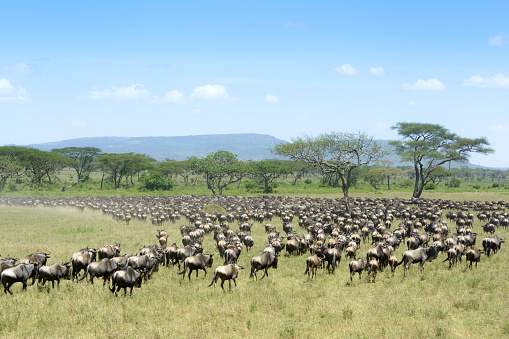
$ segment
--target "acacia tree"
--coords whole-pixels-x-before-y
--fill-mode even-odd
[[[486,147],[490,145],[485,137],[473,139],[463,138],[451,132],[443,126],[437,124],[400,122],[390,128],[396,130],[403,140],[390,142],[404,161],[410,161],[413,163],[415,172],[415,180],[414,189],[412,197],[416,199],[421,196],[424,186],[431,181],[431,174],[437,167],[454,161],[459,162],[467,162],[470,154],[474,152],[484,154],[494,153],[493,149]]]
[[[52,152],[60,154],[68,159],[69,166],[73,168],[76,172],[78,177],[77,180],[79,181],[89,176],[90,173],[93,169],[93,164],[97,157],[101,152],[100,148],[90,147],[65,147],[67,148],[53,149]]]
[[[264,185],[264,193],[269,193],[269,184],[284,174],[288,174],[292,173],[292,170],[285,166],[281,161],[277,160],[264,160],[260,161],[249,163],[250,171],[250,176]]]
[[[207,157],[203,158],[192,157],[188,158],[188,163],[190,167],[194,172],[205,175],[208,188],[212,191],[213,195],[221,195],[224,188],[233,183],[239,181],[238,173],[243,172],[242,167],[246,165],[238,160],[236,155],[229,152],[220,150],[214,153],[207,154]]]
[[[302,161],[319,168],[324,175],[329,174],[339,176],[342,186],[343,193],[347,211],[351,212],[349,194],[349,189],[352,183],[352,172],[357,168],[368,165],[388,154],[383,147],[374,141],[373,138],[364,133],[348,133],[332,132],[323,134],[315,138],[310,137],[305,135],[294,139],[289,143],[281,143],[276,145],[273,151],[276,154],[287,157],[293,160]]]
[[[20,172],[24,169],[11,157],[7,156],[0,156],[0,192],[2,192],[7,181],[15,178],[19,176]]]
[[[105,173],[108,173],[111,177],[116,189],[120,188],[120,184],[123,178],[130,179],[131,186],[133,185],[132,178],[133,175],[151,167],[151,165],[148,160],[147,156],[138,154],[128,153],[123,153],[119,154],[113,153],[106,153],[108,154],[103,154],[98,157],[97,161],[103,173],[101,181],[101,188],[102,190]],[[126,182],[129,186],[129,181]]]

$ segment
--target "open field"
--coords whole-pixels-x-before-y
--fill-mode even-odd
[[[438,259],[425,265],[424,274],[418,275],[416,264],[411,267],[409,276],[403,277],[403,268],[398,266],[394,279],[390,275],[390,269],[378,274],[376,283],[368,283],[366,272],[361,281],[355,276],[353,286],[348,286],[349,278],[347,260],[343,257],[335,275],[328,275],[325,270],[319,270],[316,281],[309,281],[304,275],[306,255],[291,257],[281,255],[278,269],[269,271],[270,277],[255,282],[249,279],[250,257],[261,253],[267,242],[262,223],[254,223],[252,230],[255,245],[249,253],[243,252],[238,262],[247,266],[237,279],[238,287],[233,293],[225,293],[219,288],[207,287],[212,278],[213,269],[222,264],[211,234],[205,236],[203,253],[214,253],[215,261],[205,280],[201,271],[197,280],[193,274],[190,281],[177,274],[177,267],[163,267],[140,289],[134,289],[132,297],[116,297],[99,281],[93,286],[62,281],[59,288],[29,286],[27,293],[22,293],[20,283],[12,285],[13,296],[0,295],[0,337],[164,337],[296,337],[341,337],[422,338],[437,337],[456,338],[509,336],[509,311],[507,295],[509,291],[509,255],[505,243],[500,252],[489,258],[483,255],[477,269],[465,269],[465,260],[449,271],[444,254],[440,254]],[[0,254],[21,257],[38,250],[52,252],[48,264],[66,262],[75,251],[86,246],[101,247],[117,241],[122,244],[121,253],[137,253],[141,246],[156,243],[156,226],[134,219],[129,226],[87,208],[83,213],[71,207],[0,207]],[[181,247],[179,226],[189,223],[183,219],[174,224],[166,223],[163,227],[169,234],[169,244],[176,242]],[[459,194],[456,200],[508,200],[491,198],[490,192],[486,196]],[[479,248],[484,234],[477,219],[473,230],[479,232],[477,243]],[[502,238],[509,238],[509,230],[500,228],[496,233]],[[280,219],[276,217],[271,223],[281,231],[282,225]],[[399,260],[407,247],[403,245],[395,252]],[[364,257],[369,245],[361,243],[360,256]],[[304,233],[294,221],[294,228],[300,234]],[[231,229],[238,229],[236,222],[231,224]]]

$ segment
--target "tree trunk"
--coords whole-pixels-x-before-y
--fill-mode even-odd
[[[387,176],[387,185],[389,191],[390,189],[390,176]]]

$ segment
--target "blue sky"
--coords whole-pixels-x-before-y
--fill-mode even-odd
[[[471,163],[494,167],[509,167],[509,2],[505,1],[382,1],[86,1],[4,1],[0,7],[0,115],[2,127],[0,145],[37,143],[92,136],[171,136],[236,133],[262,133],[286,140],[304,134],[315,136],[330,131],[365,132],[377,139],[398,139],[397,133],[389,128],[400,121],[440,124],[463,137],[487,137],[496,152],[491,156],[471,155]]]

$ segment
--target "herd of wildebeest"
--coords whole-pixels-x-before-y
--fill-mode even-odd
[[[268,268],[277,268],[279,255],[300,256],[309,253],[305,262],[308,279],[315,279],[319,268],[333,275],[342,257],[349,258],[350,286],[354,275],[367,271],[369,281],[375,282],[377,272],[389,267],[393,276],[398,265],[403,265],[403,274],[407,276],[410,264],[418,264],[421,274],[425,263],[434,260],[440,253],[451,268],[464,258],[468,267],[477,266],[482,254],[489,256],[496,254],[504,240],[495,234],[500,228],[509,226],[509,215],[505,211],[509,204],[503,201],[485,202],[418,199],[414,200],[399,199],[353,198],[351,202],[351,213],[347,212],[343,199],[309,198],[298,198],[271,196],[255,197],[191,196],[184,195],[176,197],[127,197],[23,198],[0,198],[0,205],[35,207],[39,206],[54,207],[63,206],[100,211],[127,225],[134,219],[152,223],[158,240],[156,244],[140,248],[138,255],[130,254],[121,255],[121,243],[113,243],[101,248],[84,247],[69,255],[69,261],[61,264],[46,265],[52,253],[37,251],[19,260],[10,256],[0,259],[0,280],[6,294],[14,283],[21,282],[25,291],[29,281],[43,285],[48,281],[59,284],[61,279],[81,281],[87,278],[92,285],[95,278],[103,277],[103,287],[109,280],[110,290],[116,295],[123,287],[125,296],[128,288],[139,287],[163,266],[170,267],[177,265],[179,274],[191,280],[191,274],[212,267],[215,253],[224,264],[215,269],[210,287],[221,280],[221,288],[227,280],[232,291],[231,281],[236,285],[236,279],[243,266],[238,264],[239,257],[253,247],[252,227],[263,227],[267,235],[266,246],[261,254],[251,257],[251,278],[257,280],[257,271],[263,271],[262,279],[268,275]],[[162,227],[180,227],[181,239],[170,244],[167,232]],[[217,248],[204,250],[202,243],[205,236],[212,236]],[[399,260],[394,254],[394,250],[404,243],[408,248]],[[224,213],[206,213],[207,207],[220,205]],[[476,228],[487,235],[482,240],[482,250],[478,245]],[[358,252],[361,242],[371,244],[366,254]],[[283,229],[278,229],[270,223],[276,224]]]

